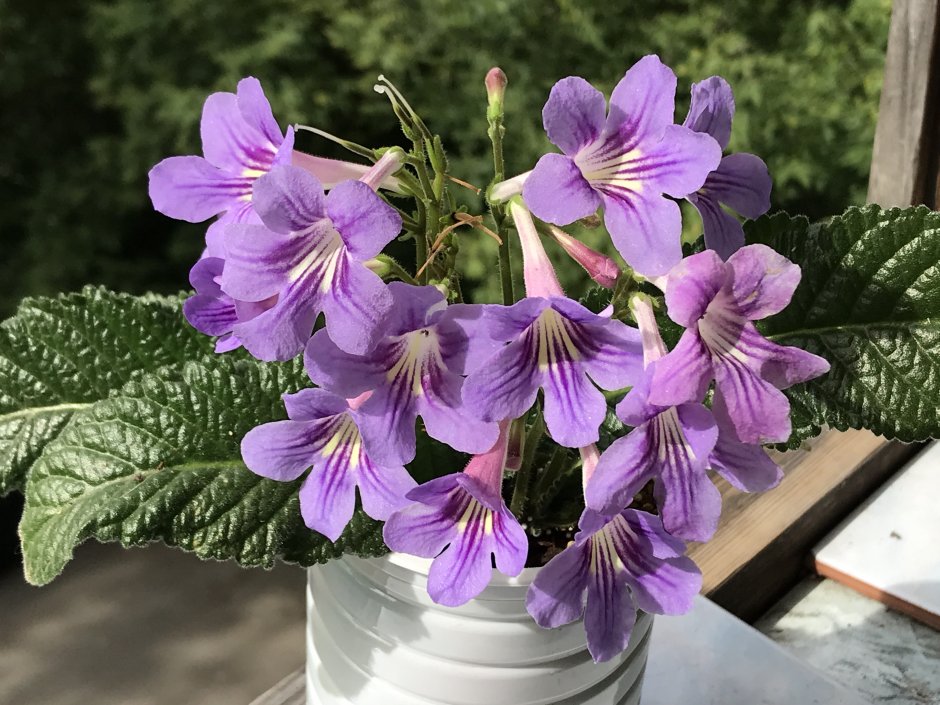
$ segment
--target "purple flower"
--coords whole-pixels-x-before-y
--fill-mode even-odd
[[[498,571],[511,576],[517,576],[525,566],[528,544],[526,533],[502,500],[501,489],[506,453],[509,422],[501,423],[499,438],[488,452],[473,457],[463,472],[434,479],[410,491],[406,497],[415,503],[391,514],[384,527],[384,541],[391,550],[434,559],[428,576],[428,592],[433,601],[446,606],[458,606],[478,595],[488,584],[492,576],[492,555]]]
[[[196,263],[190,272],[189,281],[197,293],[186,300],[183,307],[184,314],[190,324],[200,332],[218,338],[214,352],[224,353],[241,347],[242,343],[232,332],[236,324],[240,321],[249,320],[270,308],[276,303],[277,297],[261,302],[244,302],[236,301],[221,291],[220,282],[225,260],[214,257],[205,257]]]
[[[585,499],[587,506],[605,514],[614,514],[630,504],[635,494],[650,480],[654,480],[654,492],[664,525],[669,533],[687,540],[708,541],[716,530],[721,508],[721,495],[707,475],[709,457],[716,443],[718,430],[711,412],[704,405],[689,403],[666,407],[651,405],[648,400],[650,381],[657,363],[653,362],[647,369],[644,378],[617,406],[617,415],[625,423],[635,428],[626,436],[615,440],[602,454],[593,475],[586,484]]]
[[[644,512],[627,510],[608,517],[587,509],[582,515],[575,541],[540,570],[529,590],[526,601],[527,610],[542,628],[552,628],[573,622],[583,616],[589,650],[595,662],[608,661],[627,647],[638,609],[655,614],[683,614],[691,610],[693,598],[701,588],[701,574],[691,559],[684,557],[685,544],[665,532],[658,517]]]
[[[649,394],[649,403],[666,406],[701,400],[712,378],[726,405],[727,413],[741,442],[751,444],[785,441],[790,435],[789,402],[780,389],[818,376],[829,370],[829,363],[824,359],[795,347],[780,346],[762,337],[752,322],[780,312],[788,303],[800,279],[800,268],[765,245],[749,245],[735,252],[725,264],[714,251],[708,250],[685,259],[666,277],[665,296],[669,317],[687,329],[674,350],[657,363]]]
[[[294,138],[292,127],[282,133],[274,118],[270,105],[257,79],[249,77],[238,82],[237,93],[217,92],[208,97],[203,108],[201,134],[205,158],[194,156],[171,157],[160,162],[150,172],[150,197],[156,210],[170,217],[191,222],[200,222],[219,214],[223,216],[207,231],[207,255],[223,257],[222,234],[224,226],[230,223],[255,223],[260,222],[252,206],[252,187],[257,178],[266,173],[276,164],[291,163]]]
[[[270,423],[251,429],[241,443],[243,462],[256,474],[279,481],[294,481],[312,467],[300,490],[301,513],[307,526],[336,541],[353,515],[357,485],[364,512],[375,519],[384,520],[397,509],[407,504],[404,496],[417,485],[402,466],[376,464],[364,449],[359,432],[360,415],[352,402],[320,389],[306,389],[283,397],[290,420]]]
[[[744,233],[740,222],[719,205],[724,204],[748,218],[756,218],[769,211],[772,182],[766,164],[756,155],[744,153],[735,153],[722,158],[718,168],[710,174],[701,188],[685,197],[698,209],[702,219],[706,246],[716,251],[724,260],[744,245]],[[732,90],[723,78],[714,76],[692,85],[692,101],[684,125],[695,131],[711,135],[724,150],[728,145],[735,108]]]
[[[609,113],[604,96],[581,77],[568,77],[556,83],[543,110],[543,123],[550,140],[564,153],[543,155],[523,186],[524,201],[538,218],[561,226],[590,215],[603,205],[605,223],[619,252],[634,269],[647,276],[662,275],[681,259],[681,215],[678,204],[663,195],[681,198],[700,189],[721,159],[721,149],[712,137],[674,124],[675,74],[655,56],[645,56],[629,70],[611,94]]]
[[[591,381],[606,389],[613,390],[632,385],[641,373],[641,348],[637,331],[616,320],[595,314],[563,295],[530,216],[522,205],[513,200],[510,207],[522,245],[527,298],[509,307],[488,306],[485,320],[490,338],[500,343],[507,343],[467,377],[463,392],[464,403],[469,411],[486,422],[521,417],[533,404],[540,388],[544,396],[544,416],[549,433],[556,442],[567,447],[583,447],[599,440],[598,429],[606,413],[606,399]]]
[[[373,458],[388,463],[408,463],[414,458],[416,445],[415,424],[417,416],[422,417],[427,434],[463,452],[482,452],[492,447],[498,436],[497,425],[466,413],[461,397],[465,372],[493,350],[495,343],[486,336],[481,325],[485,307],[469,305],[447,305],[444,295],[434,286],[418,287],[395,282],[387,285],[394,304],[386,318],[386,332],[371,351],[361,356],[343,352],[325,331],[318,331],[307,345],[305,356],[307,368],[315,383],[348,397],[370,390],[372,395],[360,410],[361,428],[365,444]]]
[[[265,225],[229,225],[225,237],[226,260],[222,276],[222,291],[239,301],[262,301],[277,295],[277,304],[257,317],[236,324],[233,331],[252,355],[263,360],[287,360],[302,351],[311,334],[317,316],[323,311],[329,336],[341,349],[360,354],[372,348],[381,334],[393,302],[386,286],[364,263],[381,252],[382,248],[399,234],[402,218],[365,183],[347,180],[334,188],[325,197],[319,180],[296,166],[277,166],[257,181],[254,188],[254,206]]]

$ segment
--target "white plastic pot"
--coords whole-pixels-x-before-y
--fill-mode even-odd
[[[538,569],[526,569],[518,578],[508,578],[496,572],[489,587],[477,598],[457,609],[435,605],[426,594],[429,561],[395,553],[379,559],[347,558],[308,570],[307,705],[638,705],[653,618],[642,612],[638,617],[629,648],[615,660],[595,665],[588,654],[582,625],[577,623],[553,630],[541,630],[525,612],[525,594]]]

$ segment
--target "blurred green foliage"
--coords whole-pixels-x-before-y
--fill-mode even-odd
[[[176,223],[150,211],[145,175],[152,164],[170,154],[198,153],[198,123],[203,99],[211,90],[233,90],[238,78],[250,74],[262,79],[281,123],[305,122],[375,147],[402,140],[385,100],[371,91],[376,74],[385,73],[446,140],[454,173],[482,187],[490,177],[482,78],[491,65],[500,64],[509,75],[507,161],[510,174],[527,169],[548,145],[540,126],[540,109],[554,80],[575,72],[608,90],[636,58],[654,51],[678,71],[682,117],[690,83],[717,72],[729,79],[736,91],[738,110],[732,149],[754,151],[766,159],[775,178],[774,206],[819,217],[863,200],[875,122],[891,0],[668,0],[544,0],[406,0],[255,0],[243,3],[220,0],[0,0],[0,239],[0,313],[6,314],[23,295],[74,289],[90,281],[133,292],[185,288],[185,271],[200,249],[203,226]],[[480,277],[495,261],[495,247],[474,235],[470,273]],[[298,146],[323,153],[324,144],[304,135]]]

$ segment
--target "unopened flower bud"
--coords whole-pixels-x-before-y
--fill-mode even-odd
[[[555,226],[550,226],[550,232],[552,236],[578,264],[582,266],[591,278],[601,286],[609,289],[613,289],[621,272],[619,267],[614,260],[588,246]]]
[[[502,113],[502,106],[506,87],[509,82],[504,72],[498,67],[493,67],[487,74],[485,79],[488,101],[488,117],[491,119]]]

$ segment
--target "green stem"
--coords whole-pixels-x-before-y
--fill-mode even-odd
[[[509,306],[515,303],[511,266],[512,258],[506,210],[502,205],[490,203],[491,210],[496,226],[496,231],[501,240],[499,251],[499,259],[500,277],[503,305]],[[488,135],[491,140],[494,169],[494,183],[499,183],[505,179],[505,167],[503,149],[503,137],[505,132],[502,100],[496,109],[488,111]]]
[[[527,506],[530,493],[534,462],[536,450],[543,435],[545,428],[541,410],[537,410],[535,420],[526,435],[523,447],[523,459],[522,464],[516,474],[514,489],[510,507],[513,514],[518,518],[522,518]]]

